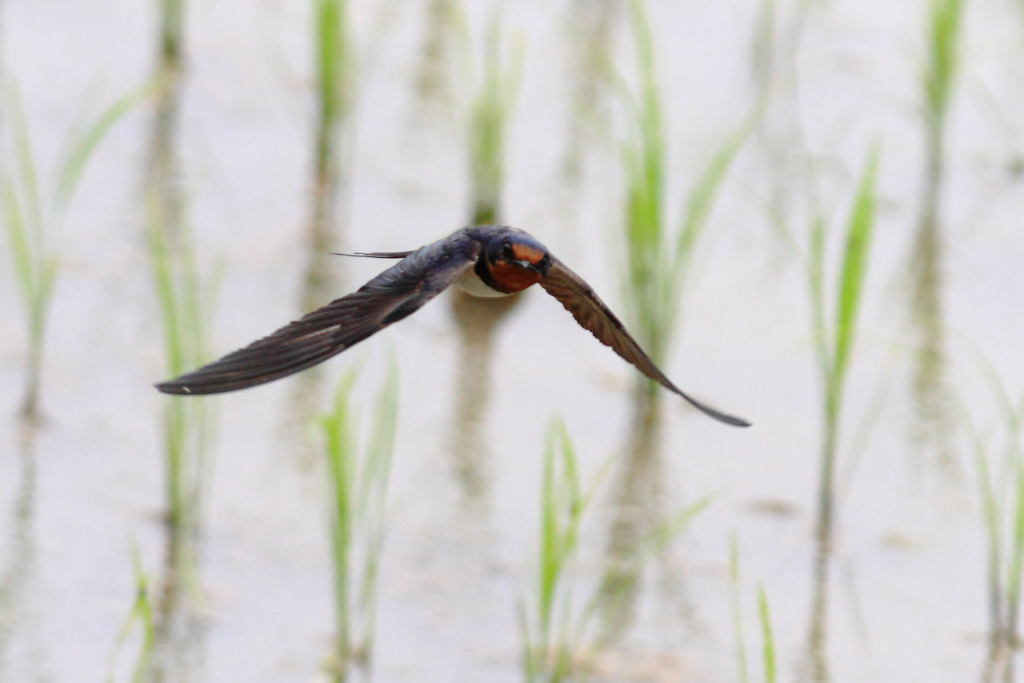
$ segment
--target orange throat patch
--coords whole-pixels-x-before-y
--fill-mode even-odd
[[[517,265],[501,262],[490,265],[490,274],[495,284],[503,291],[510,294],[522,291],[540,281],[542,277],[539,272],[525,269]]]

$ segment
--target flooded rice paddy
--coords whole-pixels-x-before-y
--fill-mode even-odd
[[[536,609],[545,440],[552,419],[560,415],[575,448],[583,488],[600,478],[560,592],[575,623],[595,594],[598,607],[571,652],[573,681],[765,681],[758,590],[769,604],[778,680],[891,681],[1014,680],[1017,567],[1012,521],[1023,496],[1020,433],[1024,327],[1023,10],[1008,0],[965,2],[952,49],[934,58],[929,9],[958,2],[646,2],[663,126],[665,224],[674,230],[722,142],[743,131],[689,263],[678,324],[661,366],[682,389],[755,423],[739,430],[711,421],[665,391],[649,412],[635,370],[598,343],[538,287],[504,311],[477,311],[449,294],[306,376],[204,401],[200,415],[181,413],[151,386],[169,374],[157,244],[168,245],[182,319],[193,301],[209,323],[196,353],[212,359],[273,331],[308,308],[352,290],[383,269],[381,260],[322,258],[324,250],[404,251],[441,238],[480,214],[482,196],[502,222],[528,230],[589,282],[632,328],[623,223],[628,172],[622,157],[635,132],[637,5],[623,0],[493,3],[387,0],[348,3],[343,63],[351,77],[334,135],[334,180],[314,172],[318,103],[313,2],[207,0],[184,5],[179,62],[163,62],[170,78],[139,92],[158,69],[159,4],[106,0],[6,0],[0,4],[0,150],[7,208],[0,276],[0,681],[73,681],[308,681],[338,678],[330,489],[314,414],[329,410],[339,377],[358,369],[349,401],[363,451],[389,367],[398,368],[398,411],[373,611],[372,678],[379,681],[524,681],[521,620]],[[813,317],[814,225],[822,226],[823,329],[833,339],[852,206],[871,150],[877,151],[872,231],[839,414],[828,540],[821,544],[823,368]],[[18,106],[32,143],[45,237],[56,263],[35,420],[21,417],[32,346],[12,224],[11,187],[26,196]],[[501,173],[489,186],[471,173],[473,113],[486,72],[489,43],[501,74]],[[97,143],[63,215],[51,201],[70,130],[82,130],[120,97],[142,92]],[[185,460],[179,503],[169,504],[170,444],[183,433]],[[946,103],[928,99],[933,65],[952,58]],[[666,520],[696,503],[703,505],[677,533],[666,533]],[[332,294],[309,286],[326,263]],[[310,230],[326,213],[336,217],[327,238]],[[362,677],[366,652],[358,651],[350,673]],[[199,275],[195,302],[187,285],[191,266]],[[158,133],[161,105],[172,130]]]

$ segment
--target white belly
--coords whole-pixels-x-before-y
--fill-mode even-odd
[[[495,297],[508,296],[508,294],[499,292],[483,282],[476,273],[474,268],[470,268],[461,275],[454,283],[456,287],[471,295],[479,297]]]

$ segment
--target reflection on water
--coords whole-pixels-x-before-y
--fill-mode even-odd
[[[624,459],[611,484],[613,495],[611,517],[605,554],[606,568],[600,591],[602,640],[617,640],[634,623],[643,565],[640,559],[641,542],[664,517],[664,504],[662,484],[664,473],[662,438],[662,416],[660,396],[652,390],[653,384],[645,380],[635,393],[635,406]]]
[[[824,683],[829,680],[829,669],[827,653],[828,631],[828,609],[830,585],[829,576],[833,549],[832,545],[833,523],[833,501],[830,489],[822,488],[819,504],[819,518],[816,531],[816,544],[812,572],[812,591],[810,623],[807,645],[807,668],[803,673],[802,679],[819,683]]]
[[[915,336],[915,353],[911,393],[915,409],[916,424],[911,434],[920,446],[937,456],[939,465],[949,473],[955,466],[952,439],[953,434],[951,397],[947,383],[944,296],[944,252],[941,231],[941,206],[944,189],[946,120],[954,90],[960,57],[958,53],[963,12],[963,2],[928,2],[924,29],[927,58],[921,73],[924,134],[924,172],[920,207],[910,264],[910,274],[912,279],[911,322]]]
[[[946,344],[942,294],[944,281],[943,268],[943,249],[940,231],[939,205],[942,183],[941,142],[934,137],[942,133],[936,132],[929,135],[928,155],[921,213],[914,243],[911,261],[912,293],[912,322],[915,334],[915,351],[911,393],[914,401],[916,422],[912,435],[920,446],[936,454],[940,465],[948,471],[955,466],[955,456],[952,450],[952,426],[949,391],[946,382]]]
[[[485,436],[485,420],[490,402],[494,337],[498,327],[520,298],[519,294],[493,298],[483,298],[470,295],[459,289],[453,289],[451,304],[459,340],[452,431],[450,442],[453,470],[460,487],[464,502],[476,507],[485,507],[489,485]]]
[[[486,504],[489,484],[484,462],[486,456],[484,421],[488,410],[491,386],[494,336],[499,325],[520,300],[519,294],[496,297],[476,297],[454,288],[452,298],[452,311],[459,340],[458,373],[453,414],[453,435],[451,441],[454,469],[465,501],[474,505]],[[511,70],[503,67],[501,61],[501,24],[496,12],[490,19],[483,56],[479,61],[482,73],[470,106],[467,136],[470,226],[500,224],[505,180],[505,160],[506,128],[513,98]]]
[[[1006,637],[1010,634],[1000,629],[993,629],[989,635],[988,654],[985,661],[981,678],[981,683],[1015,683],[1014,666],[1016,651],[1020,646],[1014,643],[1012,637]]]
[[[157,75],[160,85],[156,93],[156,104],[147,162],[146,199],[150,211],[155,212],[154,220],[162,229],[171,249],[181,248],[181,231],[184,225],[183,198],[181,190],[181,177],[177,151],[179,145],[180,109],[183,64],[182,39],[184,28],[184,0],[160,0],[161,21],[158,42],[158,54]]]
[[[622,0],[573,0],[569,8],[570,45],[573,49],[569,75],[570,111],[567,121],[566,140],[562,163],[563,173],[570,184],[575,185],[580,179],[584,154],[591,140],[608,134],[611,116],[607,103],[607,88],[608,70],[612,62],[613,31],[620,25],[623,4]]]
[[[173,376],[202,362],[203,351],[202,299],[191,238],[186,219],[180,144],[181,110],[185,37],[184,0],[162,0],[156,70],[162,85],[157,94],[148,155],[143,200],[147,215],[151,255],[163,321],[168,369]],[[200,505],[205,475],[204,452],[209,435],[208,403],[203,400],[167,398],[162,415],[166,502],[164,557],[153,619],[153,650],[142,676],[151,683],[193,681],[200,662],[205,632],[200,615],[197,550],[201,527]]]
[[[424,103],[444,107],[450,104],[453,98],[449,76],[455,56],[454,47],[458,22],[458,8],[455,0],[431,0],[426,11],[425,31],[422,40],[414,85],[416,94]]]
[[[36,543],[34,535],[34,522],[37,466],[36,461],[36,444],[37,428],[31,421],[22,419],[20,426],[18,452],[20,471],[11,513],[3,525],[6,538],[4,545],[4,562],[0,570],[0,681],[11,680],[8,659],[13,641],[26,616],[22,609],[22,604],[35,570]]]
[[[152,683],[170,682],[175,683],[199,680],[204,662],[207,624],[201,610],[196,586],[176,568],[168,564],[164,567],[161,579],[162,584],[156,607],[153,626],[153,650],[147,663],[146,680]]]

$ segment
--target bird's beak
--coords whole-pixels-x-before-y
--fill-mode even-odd
[[[523,260],[516,260],[515,263],[525,269],[529,269],[534,271],[539,272],[535,265],[532,264],[527,261]]]

